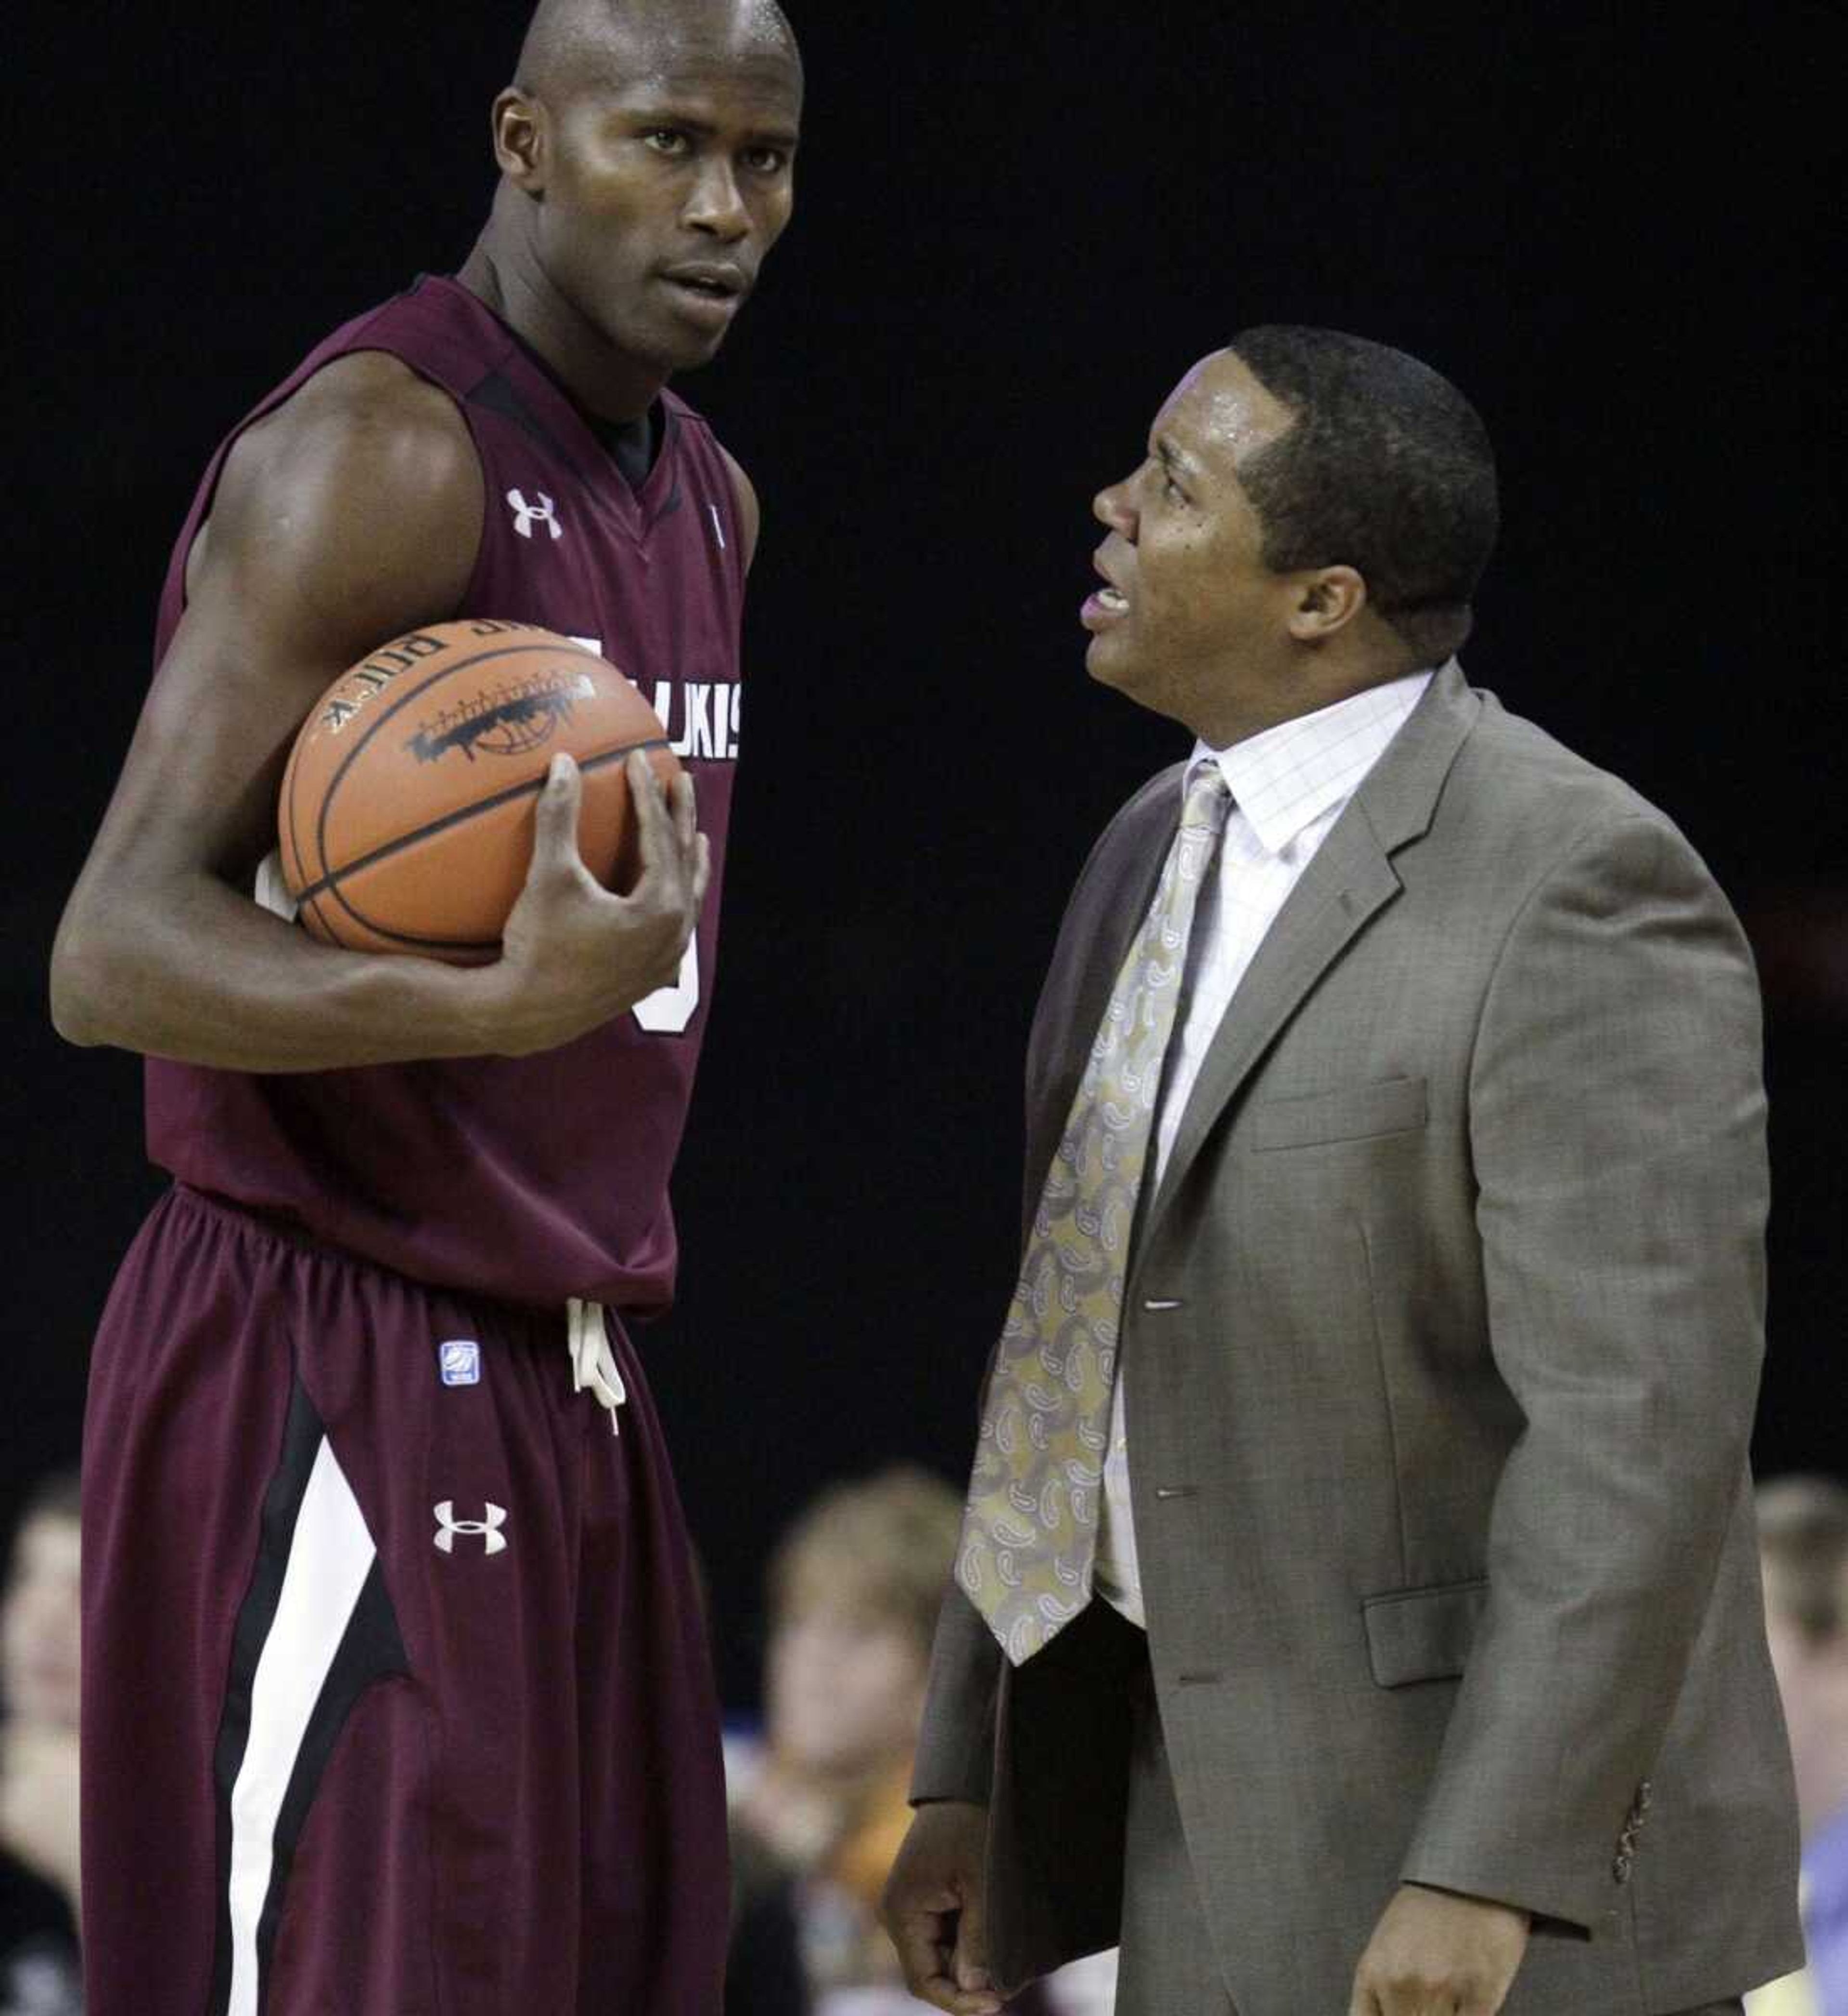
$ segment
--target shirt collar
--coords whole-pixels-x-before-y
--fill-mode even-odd
[[[1350,797],[1418,704],[1435,674],[1428,668],[1363,691],[1320,710],[1280,724],[1219,751],[1198,741],[1185,774],[1191,779],[1203,761],[1216,761],[1235,803],[1266,852],[1280,855],[1307,826]]]

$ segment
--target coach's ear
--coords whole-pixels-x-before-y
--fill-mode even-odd
[[[546,110],[539,101],[511,85],[499,95],[492,110],[492,134],[495,160],[503,175],[513,185],[530,196],[540,196],[544,189],[548,138]]]
[[[1367,592],[1362,575],[1351,566],[1338,564],[1300,572],[1288,578],[1291,603],[1287,622],[1290,633],[1299,643],[1324,643],[1355,621],[1367,604]]]

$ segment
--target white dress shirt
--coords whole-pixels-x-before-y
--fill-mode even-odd
[[[1217,762],[1233,796],[1216,871],[1201,896],[1188,949],[1187,993],[1165,1064],[1152,1154],[1144,1180],[1151,1187],[1159,1181],[1205,1056],[1244,975],[1296,882],[1354,793],[1416,706],[1434,675],[1427,670],[1377,687],[1218,751],[1198,743],[1183,781],[1183,792],[1203,763]],[[1109,1451],[1105,1461],[1094,1579],[1096,1591],[1133,1624],[1144,1623],[1129,1489],[1129,1441],[1122,1377],[1115,1384]]]

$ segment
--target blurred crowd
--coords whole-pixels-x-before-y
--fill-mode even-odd
[[[901,1465],[824,1490],[776,1546],[766,1575],[762,1723],[727,1738],[735,1878],[726,2016],[908,2016],[914,2011],[877,1918],[877,1899],[908,1819],[906,1795],[937,1609],[955,1552],[960,1496],[927,1471]],[[77,1476],[69,1471],[46,1478],[27,1501],[10,1550],[0,1624],[0,2016],[81,2016],[77,1931],[80,1547]],[[1749,2016],[1848,2016],[1848,1485],[1825,1477],[1787,1476],[1761,1486],[1758,1503],[1769,1639],[1788,1723],[1803,1834],[1803,1911],[1810,1955],[1808,1968],[1748,1998]],[[1011,2006],[1019,2016],[1107,2016],[1114,2000],[1115,1957],[1106,1953],[1041,1984]]]
[[[902,1466],[827,1489],[799,1517],[773,1554],[766,1582],[767,1631],[762,1735],[728,1743],[736,1906],[726,2016],[910,2016],[920,2007],[904,1992],[895,1954],[877,1920],[877,1900],[910,1819],[907,1794],[936,1616],[956,1550],[963,1501],[946,1482],[919,1467]],[[1114,1961],[1108,1955],[1042,1984],[1010,2006],[1021,2016],[1107,2016],[1114,1999]]]
[[[1848,2016],[1848,1485],[1821,1476],[1786,1476],[1760,1486],[1758,1510],[1769,1641],[1790,1739],[1803,1838],[1803,1910],[1809,1959],[1805,1972],[1748,2000],[1749,2016]]]
[[[64,1471],[46,1479],[27,1500],[14,1539],[0,1610],[0,1687],[4,1697],[4,1720],[0,1722],[0,2016],[78,2016],[82,2007],[76,1930],[78,1896],[79,1507],[77,1474]]]

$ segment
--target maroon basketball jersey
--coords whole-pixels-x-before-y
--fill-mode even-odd
[[[340,355],[388,351],[453,397],[471,432],[484,468],[486,506],[480,555],[463,607],[447,614],[533,622],[585,642],[629,675],[654,705],[695,784],[714,866],[704,912],[675,985],[572,1044],[531,1058],[437,1060],[306,1074],[251,1075],[149,1060],[146,1072],[149,1153],[179,1180],[295,1224],[315,1237],[416,1278],[528,1303],[589,1298],[643,1314],[670,1301],[677,1248],[666,1185],[683,1126],[712,983],[719,898],[740,717],[738,638],[744,583],[737,498],[724,458],[703,419],[669,394],[657,459],[636,493],[569,397],[494,314],[452,279],[429,279],[335,333],[246,419],[214,457],[176,546],[160,606],[155,661],[164,654],[183,612],[186,560],[236,436]]]

